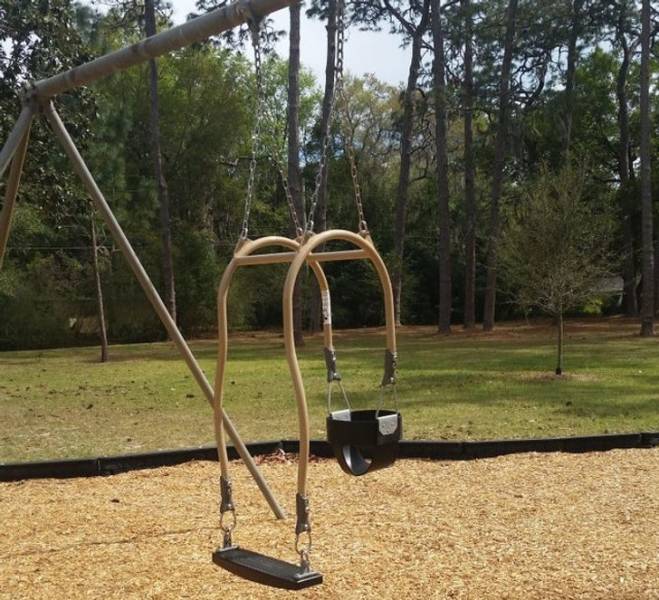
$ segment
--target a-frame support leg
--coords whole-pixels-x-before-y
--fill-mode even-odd
[[[143,289],[146,295],[182,356],[200,388],[204,393],[212,407],[214,403],[214,391],[156,290],[115,217],[59,116],[51,102],[44,106],[45,115],[92,200]],[[264,478],[228,416],[224,412],[223,417],[225,429],[277,518],[285,519],[285,513],[278,503]]]
[[[2,269],[4,257],[11,227],[16,198],[20,182],[29,138],[30,129],[33,117],[32,111],[22,133],[14,153],[9,175],[7,180],[4,203],[0,212],[0,270]]]
[[[26,130],[30,127],[35,111],[34,106],[30,103],[25,103],[21,112],[5,143],[0,152],[0,178],[11,161],[21,141]]]

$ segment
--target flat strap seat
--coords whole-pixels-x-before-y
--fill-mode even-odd
[[[327,418],[327,436],[336,458],[343,471],[349,475],[360,476],[392,465],[397,460],[399,449],[399,442],[402,436],[402,417],[399,412],[388,410],[347,410],[333,411]]]
[[[240,577],[257,583],[279,588],[291,590],[298,590],[320,584],[324,581],[322,574],[314,571],[303,571],[299,565],[290,563],[236,546],[216,550],[213,554],[213,563]]]

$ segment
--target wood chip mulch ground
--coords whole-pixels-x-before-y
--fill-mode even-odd
[[[583,454],[528,454],[465,462],[399,461],[393,468],[362,478],[347,478],[332,461],[315,461],[309,469],[314,532],[313,566],[325,574],[324,585],[296,593],[299,598],[406,600],[432,598],[509,599],[590,599],[623,600],[659,599],[659,449]],[[90,479],[32,481],[0,485],[0,598],[241,599],[291,598],[294,593],[265,588],[239,579],[215,567],[209,558],[219,539],[217,524],[218,464],[200,461],[180,466]],[[293,561],[293,520],[275,521],[242,464],[234,463],[233,474],[238,513],[237,541],[252,549]],[[262,469],[278,496],[292,513],[296,464],[286,458],[262,462]]]

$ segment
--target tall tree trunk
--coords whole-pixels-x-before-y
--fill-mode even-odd
[[[475,162],[473,146],[473,108],[474,104],[473,95],[473,19],[471,5],[471,0],[461,0],[464,23],[465,46],[464,55],[463,105],[464,131],[464,162],[465,210],[466,214],[465,237],[465,280],[464,323],[465,330],[475,328],[475,298],[476,276],[476,207],[475,184]]]
[[[299,159],[300,144],[299,139],[299,102],[300,94],[299,83],[300,61],[300,22],[301,4],[297,2],[290,6],[289,62],[288,69],[288,155],[287,172],[289,184],[299,222],[304,228],[305,216],[305,207]],[[299,346],[304,345],[303,332],[303,324],[302,279],[298,276],[293,295],[294,329],[295,344]]]
[[[447,119],[444,45],[441,17],[441,11],[440,0],[432,0],[431,4],[432,20],[432,33],[434,49],[433,76],[434,84],[437,182],[438,190],[439,240],[439,312],[438,329],[440,333],[448,334],[451,330],[451,312],[452,304],[451,275],[450,228],[448,165],[447,138]]]
[[[172,240],[170,207],[167,183],[164,175],[160,136],[158,85],[158,72],[155,59],[150,59],[149,65],[150,113],[151,145],[160,211],[161,258],[165,296],[164,300],[170,314],[175,322],[177,319],[175,281],[172,252]],[[145,31],[147,38],[156,34],[156,22],[154,0],[145,0]]]
[[[576,68],[578,53],[577,45],[581,28],[582,9],[584,0],[575,0],[570,2],[571,14],[571,22],[568,43],[568,51],[565,90],[565,104],[564,125],[565,129],[564,146],[564,154],[567,161],[569,154],[571,144],[574,112],[574,95]]]
[[[414,97],[417,87],[421,62],[421,52],[424,34],[427,30],[429,17],[429,0],[424,0],[421,19],[412,36],[412,52],[408,74],[408,78],[403,100],[403,116],[401,136],[400,161],[400,167],[396,198],[396,205],[394,229],[394,251],[395,255],[392,282],[394,297],[396,323],[401,324],[401,302],[407,209],[409,194],[412,154],[414,122]]]
[[[629,120],[627,93],[627,80],[630,61],[630,51],[625,35],[626,5],[623,1],[619,14],[616,32],[616,36],[622,51],[622,61],[617,75],[616,90],[618,105],[617,117],[619,132],[618,161],[618,171],[620,182],[619,196],[621,205],[623,242],[623,310],[626,315],[633,316],[638,315],[638,307],[636,299],[636,272],[634,256],[634,246],[632,222],[632,212],[629,200],[629,149],[630,143]]]
[[[323,133],[331,127],[330,118],[331,103],[334,92],[337,20],[337,0],[328,0],[327,7],[327,42],[324,92],[321,116],[321,142]],[[329,170],[329,155],[322,171],[315,218],[317,232],[325,231],[327,224],[327,193]],[[321,310],[320,293],[315,278],[313,278],[314,291],[311,300],[310,315],[310,327],[313,332],[321,330]]]
[[[101,348],[101,354],[100,361],[104,363],[108,361],[109,357],[107,331],[104,304],[104,298],[98,259],[98,249],[97,234],[94,214],[92,209],[90,212],[91,230],[92,244],[92,263],[95,282],[95,289],[96,293],[99,328],[99,336]]]
[[[499,206],[502,190],[505,160],[508,124],[511,100],[510,95],[510,84],[516,23],[517,0],[509,0],[506,16],[506,27],[503,59],[500,82],[498,117],[493,165],[490,213],[490,226],[488,246],[486,285],[484,303],[483,330],[490,331],[494,328],[497,279],[498,247],[500,228],[500,213]]]
[[[641,60],[640,105],[641,135],[640,145],[641,177],[642,233],[642,266],[643,284],[641,308],[641,336],[648,337],[654,335],[654,269],[653,234],[653,215],[651,183],[651,124],[649,91],[650,81],[650,43],[651,13],[650,0],[642,0],[641,27]]]

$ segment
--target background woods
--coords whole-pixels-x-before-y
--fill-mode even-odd
[[[368,227],[391,269],[399,321],[406,324],[433,323],[446,335],[456,326],[494,328],[497,320],[536,310],[548,310],[522,273],[553,273],[539,247],[517,262],[513,250],[533,243],[529,230],[541,210],[552,216],[566,196],[579,224],[606,222],[591,246],[580,244],[573,230],[558,242],[557,256],[592,266],[586,286],[560,309],[574,312],[642,314],[643,334],[651,335],[659,298],[659,238],[653,226],[659,192],[658,13],[648,0],[571,0],[531,2],[527,0],[352,0],[345,8],[349,26],[393,32],[392,45],[402,39],[410,58],[407,80],[397,88],[368,75],[345,74],[345,104],[329,123],[328,160],[322,174],[315,220],[317,230],[333,227],[357,228],[345,140],[354,148]],[[117,215],[186,335],[202,334],[215,328],[215,287],[240,233],[256,102],[251,48],[246,30],[183,50],[58,99],[58,107]],[[99,223],[90,219],[89,203],[43,122],[34,126],[9,249],[0,276],[0,349],[55,346],[97,339],[105,313],[109,341],[155,340],[164,335],[134,280]],[[268,29],[262,39],[266,118],[256,178],[250,233],[291,235],[292,225],[279,173],[270,157],[279,156],[287,172],[298,214],[304,219],[306,198],[314,188],[333,89],[337,2],[318,0],[290,13],[294,33],[301,17],[326,21],[328,60],[325,80],[319,81],[297,61],[297,42],[291,49],[292,63],[273,52],[272,41],[281,33]],[[115,1],[102,13],[68,0],[0,1],[0,135],[4,140],[19,110],[18,88],[30,81],[80,63],[168,26],[169,10],[164,2]],[[365,264],[328,265],[338,326],[378,325],[383,317],[376,279]],[[235,328],[276,327],[280,322],[280,269],[241,272],[235,283],[232,322]],[[318,328],[318,304],[312,281],[302,281],[299,296],[300,329]],[[553,182],[578,177],[579,194],[551,194]],[[202,0],[198,11],[213,7]]]

